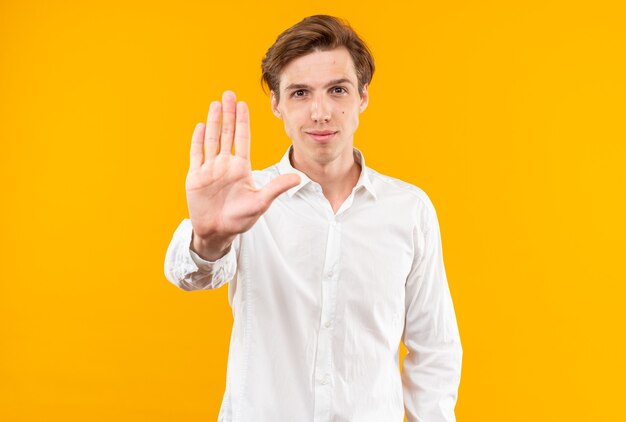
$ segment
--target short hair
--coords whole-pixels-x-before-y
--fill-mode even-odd
[[[281,73],[286,65],[293,60],[316,51],[325,51],[344,46],[349,52],[353,62],[358,81],[359,94],[363,94],[364,85],[370,83],[375,69],[373,56],[369,48],[350,26],[347,22],[339,18],[327,15],[313,15],[306,18],[281,33],[273,44],[267,51],[265,56],[262,60],[262,69],[261,84],[264,89],[266,84],[275,94],[278,102],[280,98],[279,85]]]

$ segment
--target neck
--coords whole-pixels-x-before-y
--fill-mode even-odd
[[[334,211],[336,212],[345,199],[349,196],[357,182],[361,172],[361,165],[355,161],[353,149],[351,146],[345,153],[341,154],[335,159],[331,161],[322,163],[315,161],[306,159],[306,157],[298,155],[294,149],[290,156],[290,160],[293,167],[301,171],[314,181],[321,185],[325,197],[329,200]]]

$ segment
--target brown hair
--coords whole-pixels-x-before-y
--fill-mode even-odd
[[[372,53],[364,42],[346,22],[338,18],[327,15],[314,15],[306,18],[281,33],[277,38],[275,42],[267,51],[261,65],[262,69],[261,84],[264,89],[266,84],[275,94],[278,102],[280,98],[279,85],[281,72],[288,63],[297,58],[318,50],[325,51],[344,46],[349,52],[353,61],[358,81],[358,90],[362,96],[364,84],[371,82],[375,68]]]

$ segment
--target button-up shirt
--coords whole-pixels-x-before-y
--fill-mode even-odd
[[[350,195],[335,214],[320,185],[290,165],[290,148],[279,163],[252,174],[258,188],[280,174],[295,173],[301,176],[301,183],[280,195],[250,230],[237,236],[227,254],[214,262],[204,260],[191,249],[192,227],[189,219],[184,219],[177,228],[166,253],[165,276],[171,283],[186,291],[215,289],[228,284],[228,298],[234,317],[227,369],[226,386],[218,418],[219,422],[402,422],[405,414],[409,422],[450,422],[455,420],[454,410],[460,381],[462,350],[454,309],[444,267],[439,225],[433,204],[423,190],[411,184],[381,174],[367,167],[360,151],[354,148],[355,159],[361,166],[360,176]],[[399,357],[400,340],[408,350],[400,372]]]

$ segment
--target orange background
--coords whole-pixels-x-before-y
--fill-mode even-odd
[[[214,421],[223,395],[231,318],[226,289],[189,293],[175,288],[163,276],[164,253],[176,226],[187,214],[184,187],[192,131],[224,89],[232,89],[251,106],[253,168],[263,168],[279,160],[290,143],[259,84],[261,58],[280,32],[309,14],[324,13],[345,17],[371,46],[378,66],[370,90],[370,103],[354,139],[372,168],[421,186],[428,193],[438,212],[444,246],[444,257],[465,351],[457,411],[458,421],[626,421],[622,406],[626,369],[624,259],[625,246],[626,78],[624,12],[620,2],[510,1],[372,3],[348,1],[207,2],[59,2],[6,0],[0,3],[0,173],[2,200],[0,211],[0,421]]]

